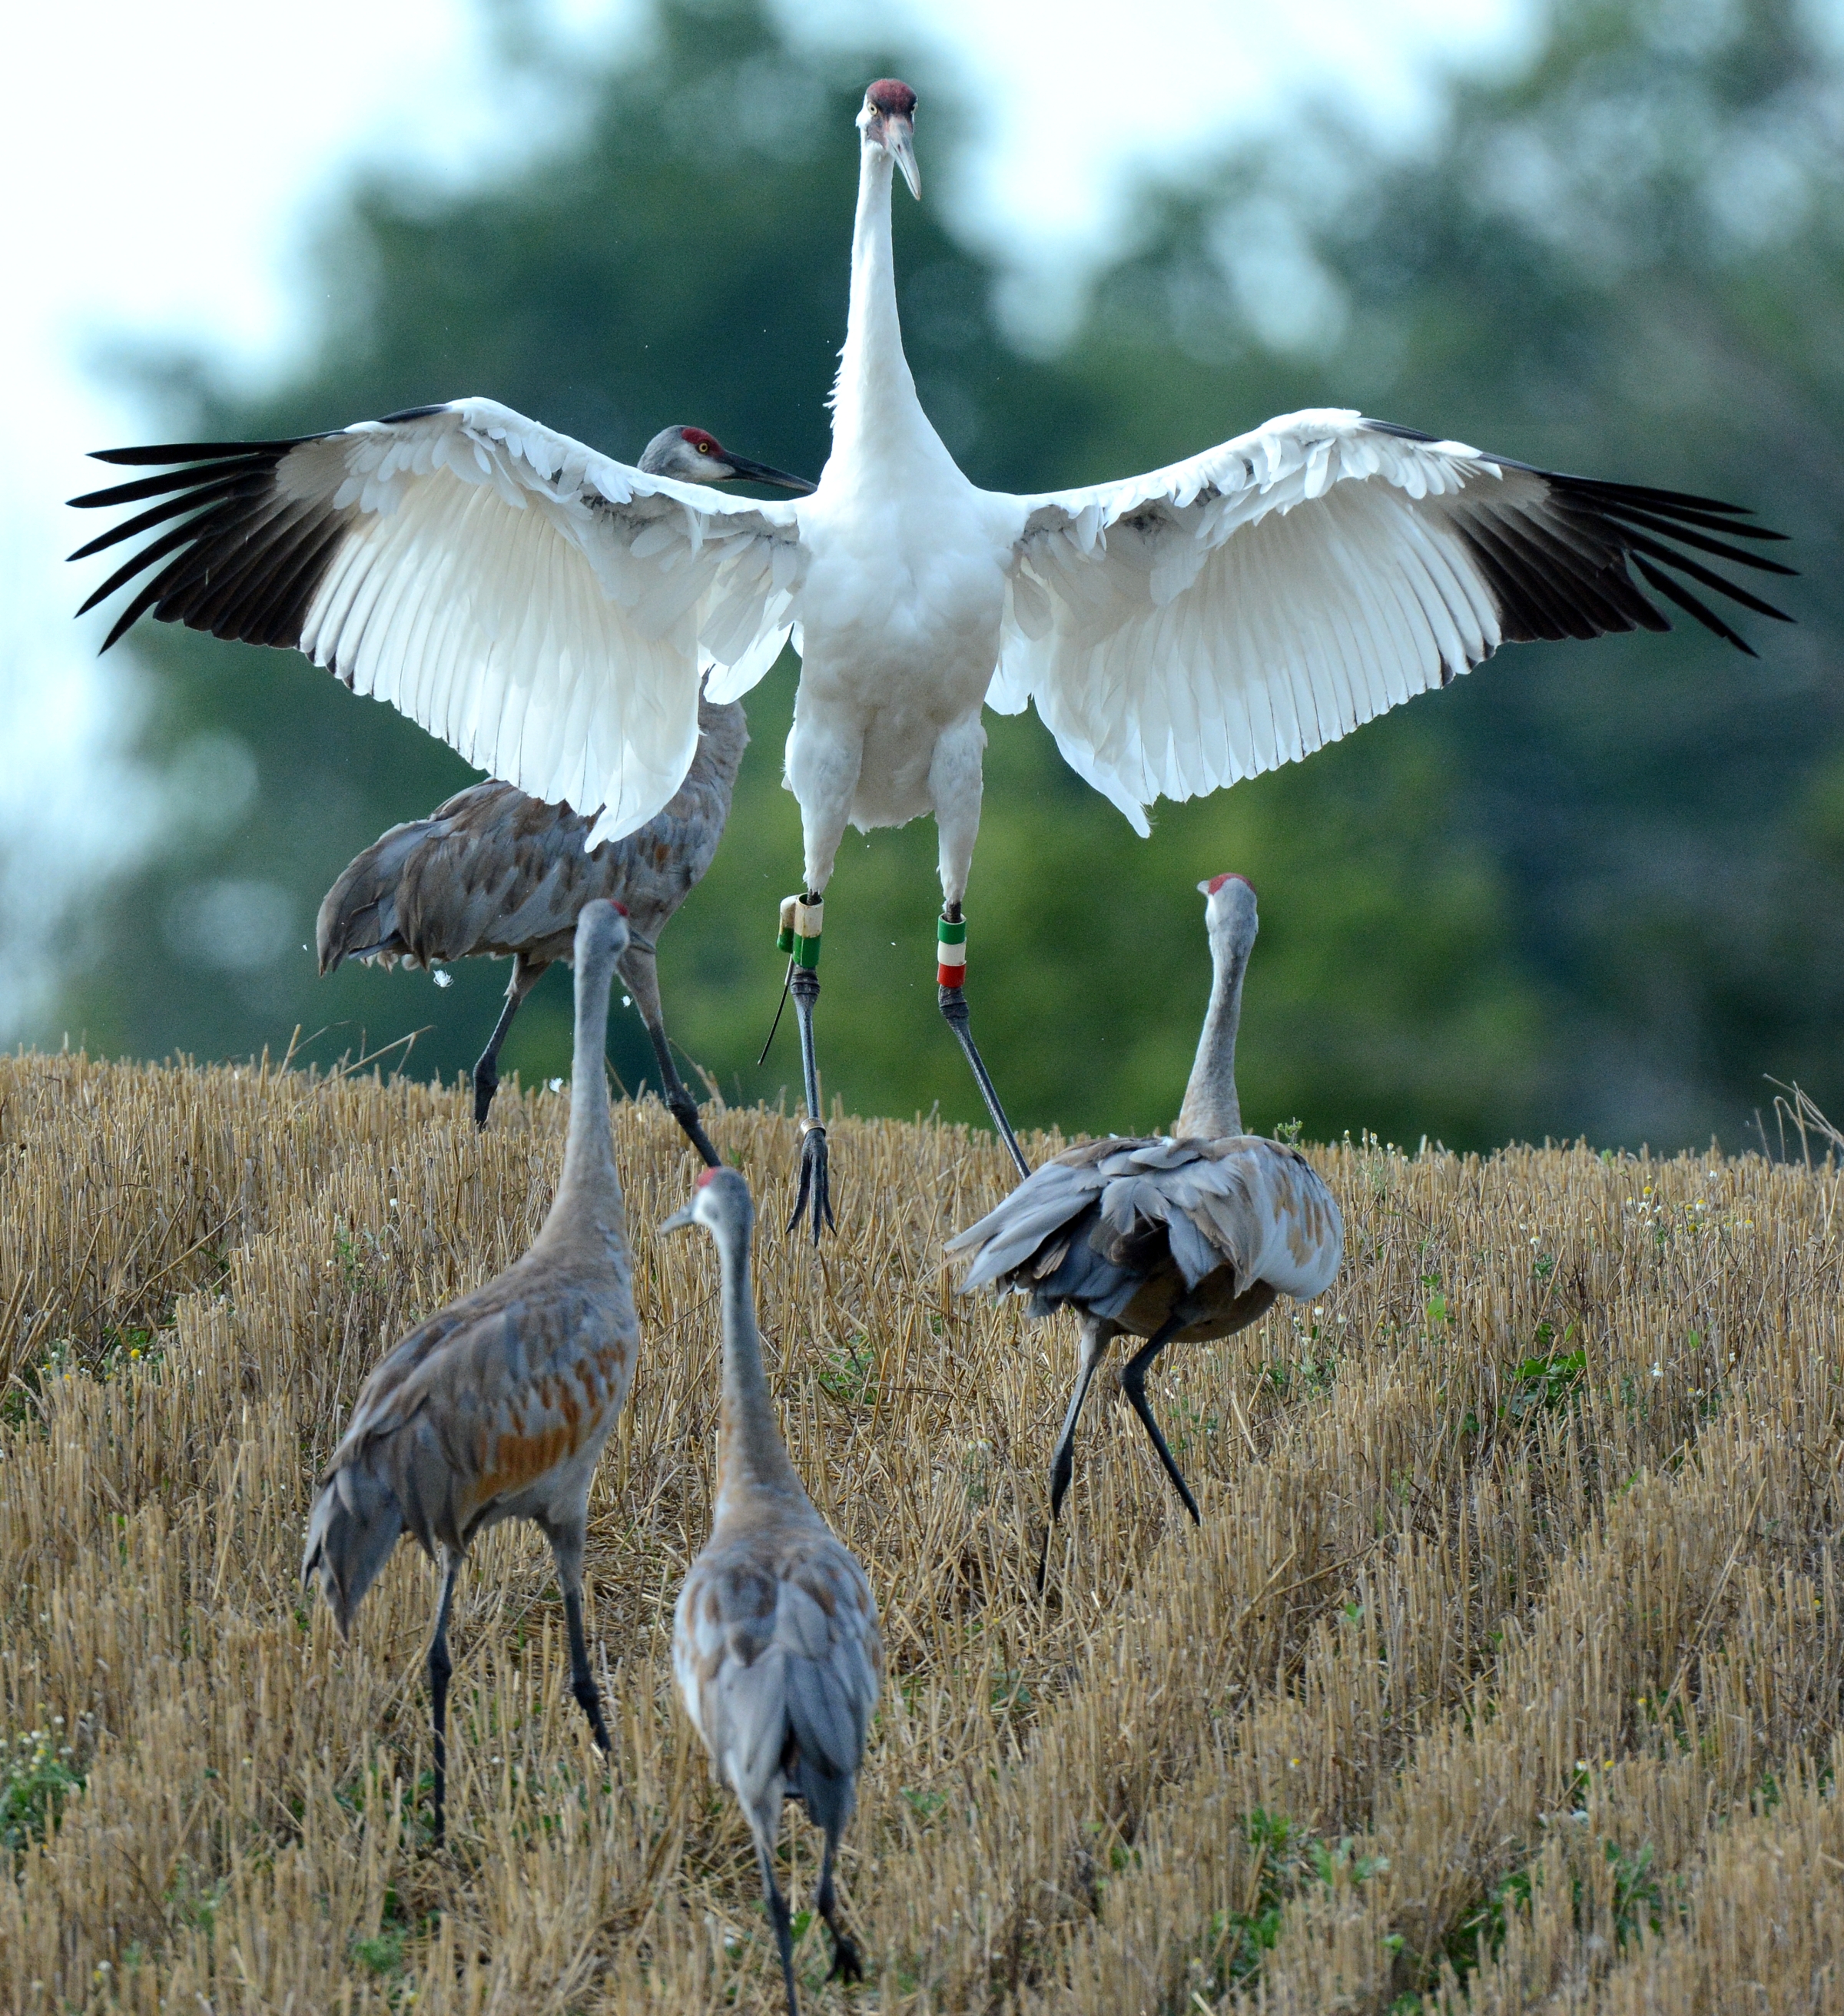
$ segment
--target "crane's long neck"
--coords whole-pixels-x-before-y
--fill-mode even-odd
[[[585,1224],[607,1238],[625,1237],[625,1212],[612,1147],[610,1100],[603,1060],[609,1000],[616,960],[604,947],[578,961],[574,979],[574,1035],[568,1132],[559,1189],[540,1238],[557,1227],[560,1233]]]
[[[894,278],[891,226],[893,160],[881,147],[866,145],[861,149],[861,170],[854,231],[848,329],[834,395],[834,452],[887,443],[906,412],[924,420],[902,346]]]
[[[765,1374],[752,1288],[747,1229],[726,1222],[717,1237],[721,1269],[723,1359],[719,1439],[718,1516],[735,1508],[740,1499],[766,1489],[810,1503],[787,1454],[776,1420],[773,1402]]]
[[[1249,950],[1248,945],[1223,942],[1213,935],[1212,945],[1214,970],[1210,1000],[1196,1057],[1174,1132],[1179,1138],[1216,1139],[1241,1133],[1242,1127],[1235,1078],[1235,1052],[1243,985]]]

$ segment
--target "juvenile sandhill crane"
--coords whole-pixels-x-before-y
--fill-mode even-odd
[[[1242,1132],[1234,1062],[1243,981],[1258,926],[1255,890],[1245,878],[1230,873],[1201,884],[1213,967],[1212,991],[1195,1060],[1172,1135],[1140,1139],[1109,1138],[1074,1147],[1043,1165],[993,1211],[948,1244],[947,1251],[974,1255],[963,1291],[996,1283],[999,1292],[1028,1295],[1033,1317],[1073,1307],[1082,1319],[1082,1363],[1050,1467],[1050,1520],[1053,1525],[1072,1474],[1075,1427],[1095,1370],[1113,1337],[1124,1333],[1147,1340],[1123,1368],[1121,1384],[1194,1522],[1201,1514],[1147,1400],[1144,1380],[1167,1344],[1224,1338],[1261,1316],[1281,1292],[1302,1299],[1324,1291],[1342,1260],[1342,1217],[1327,1186],[1295,1148]]]
[[[765,1376],[749,1270],[754,1211],[746,1181],[733,1169],[715,1167],[701,1174],[691,1203],[662,1224],[661,1231],[700,1223],[717,1244],[722,1284],[722,1380],[717,1490],[711,1535],[683,1583],[675,1612],[674,1669],[681,1696],[719,1777],[737,1795],[753,1834],[765,1903],[776,1931],[790,2016],[798,2016],[789,1909],[775,1877],[774,1852],[784,1797],[801,1799],[826,1839],[816,1903],[833,1935],[834,1976],[860,1978],[861,1957],[838,1913],[833,1873],[837,1843],[855,1809],[856,1780],[884,1669],[877,1611],[863,1569],[815,1509],[785,1451]]]
[[[615,904],[596,900],[581,910],[574,938],[575,1024],[571,1103],[562,1172],[553,1206],[528,1251],[499,1276],[416,1327],[393,1348],[368,1379],[321,1485],[311,1518],[302,1569],[304,1583],[318,1575],[343,1634],[402,1533],[408,1531],[441,1569],[440,1594],[427,1660],[433,1726],[434,1834],[439,1841],[445,1826],[447,1693],[452,1668],[447,1637],[456,1579],[465,1551],[477,1534],[509,1518],[531,1518],[550,1540],[565,1606],[574,1694],[603,1752],[611,1748],[585,1640],[582,1592],[588,1492],[601,1449],[628,1394],[639,1342],[623,1197],[613,1154],[603,1054],[610,983],[627,942],[626,922]]]
[[[722,837],[748,733],[742,704],[700,701],[701,740],[690,772],[668,806],[636,833],[585,850],[592,819],[564,805],[548,805],[497,779],[474,785],[448,800],[427,819],[394,826],[349,864],[324,897],[316,923],[319,970],[325,975],[348,957],[427,967],[476,956],[513,956],[514,965],[501,1015],[473,1072],[475,1124],[484,1129],[499,1082],[497,1058],[518,1008],[553,962],[571,956],[575,918],[585,902],[599,897],[619,901],[630,918],[628,942],[619,968],[652,1042],[668,1109],[708,1166],[719,1160],[675,1064],[663,1021],[654,952],[660,933],[706,872]]]
[[[825,892],[844,833],[935,815],[944,906],[937,930],[938,997],[1021,1174],[1025,1167],[967,1024],[965,894],[980,812],[984,704],[1013,713],[1034,702],[1069,764],[1146,833],[1147,804],[1200,795],[1306,755],[1416,693],[1449,684],[1508,642],[1670,628],[1648,588],[1748,652],[1697,588],[1784,621],[1783,613],[1695,556],[1788,572],[1738,542],[1776,538],[1717,500],[1563,475],[1339,409],[1307,409],[1146,475],[1035,495],[981,491],[963,475],[920,407],[902,345],[891,256],[892,174],[919,196],[913,89],[886,78],[864,98],[846,340],[834,394],[834,447],[816,494],[797,503],[749,504],[645,477],[488,400],[467,398],[299,441],[126,448],[100,457],[121,464],[192,464],[74,500],[84,506],[162,499],[83,552],[190,513],[120,567],[92,602],[164,561],[121,614],[110,640],[144,612],[225,635],[297,647],[355,689],[390,700],[477,763],[542,799],[603,806],[592,839],[632,831],[664,804],[691,761],[699,650],[725,668],[711,695],[736,699],[764,675],[795,625],[803,661],[786,771],[802,812],[805,886],[780,920],[801,1027],[808,1111],[795,1221],[809,1208],[816,1241],[830,1205],[812,1027]]]

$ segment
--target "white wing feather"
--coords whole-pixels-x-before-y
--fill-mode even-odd
[[[300,648],[355,688],[391,702],[477,765],[540,799],[603,809],[586,844],[622,837],[652,819],[679,787],[695,751],[700,653],[717,661],[713,697],[735,698],[764,676],[787,639],[801,563],[796,506],[742,499],[641,473],[488,401],[472,398],[406,420],[366,423],[297,447],[277,472],[286,492],[351,515],[344,542],[303,621]]]
[[[1471,485],[1536,488],[1541,480],[1456,442],[1429,442],[1371,428],[1354,412],[1325,409],[1290,415],[1172,467],[1106,485],[1018,499],[1025,526],[1014,551],[999,669],[987,699],[999,711],[1017,711],[1033,700],[1068,762],[1147,833],[1146,805],[1202,794],[1307,754],[1388,708],[1464,673],[1498,647],[1501,625],[1485,580],[1450,521],[1446,502]]]

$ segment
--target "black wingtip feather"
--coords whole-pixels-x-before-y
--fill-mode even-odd
[[[1714,634],[1750,657],[1759,657],[1753,647],[1714,612],[1637,552],[1631,557],[1633,564],[1648,583]]]
[[[89,459],[117,466],[135,466],[213,462],[247,455],[262,455],[276,459],[306,441],[325,437],[312,435],[265,441],[144,445],[90,452]]]

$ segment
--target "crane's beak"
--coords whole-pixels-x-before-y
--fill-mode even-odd
[[[884,144],[904,177],[913,198],[920,200],[921,188],[919,169],[914,151],[912,121],[897,115],[889,114],[884,120]]]
[[[726,453],[726,458],[733,474],[729,480],[747,480],[804,494],[812,494],[817,487],[813,483],[766,465]]]
[[[683,1208],[661,1222],[657,1229],[661,1233],[689,1228],[697,1222],[693,1211],[696,1200],[695,1195],[693,1200]]]

